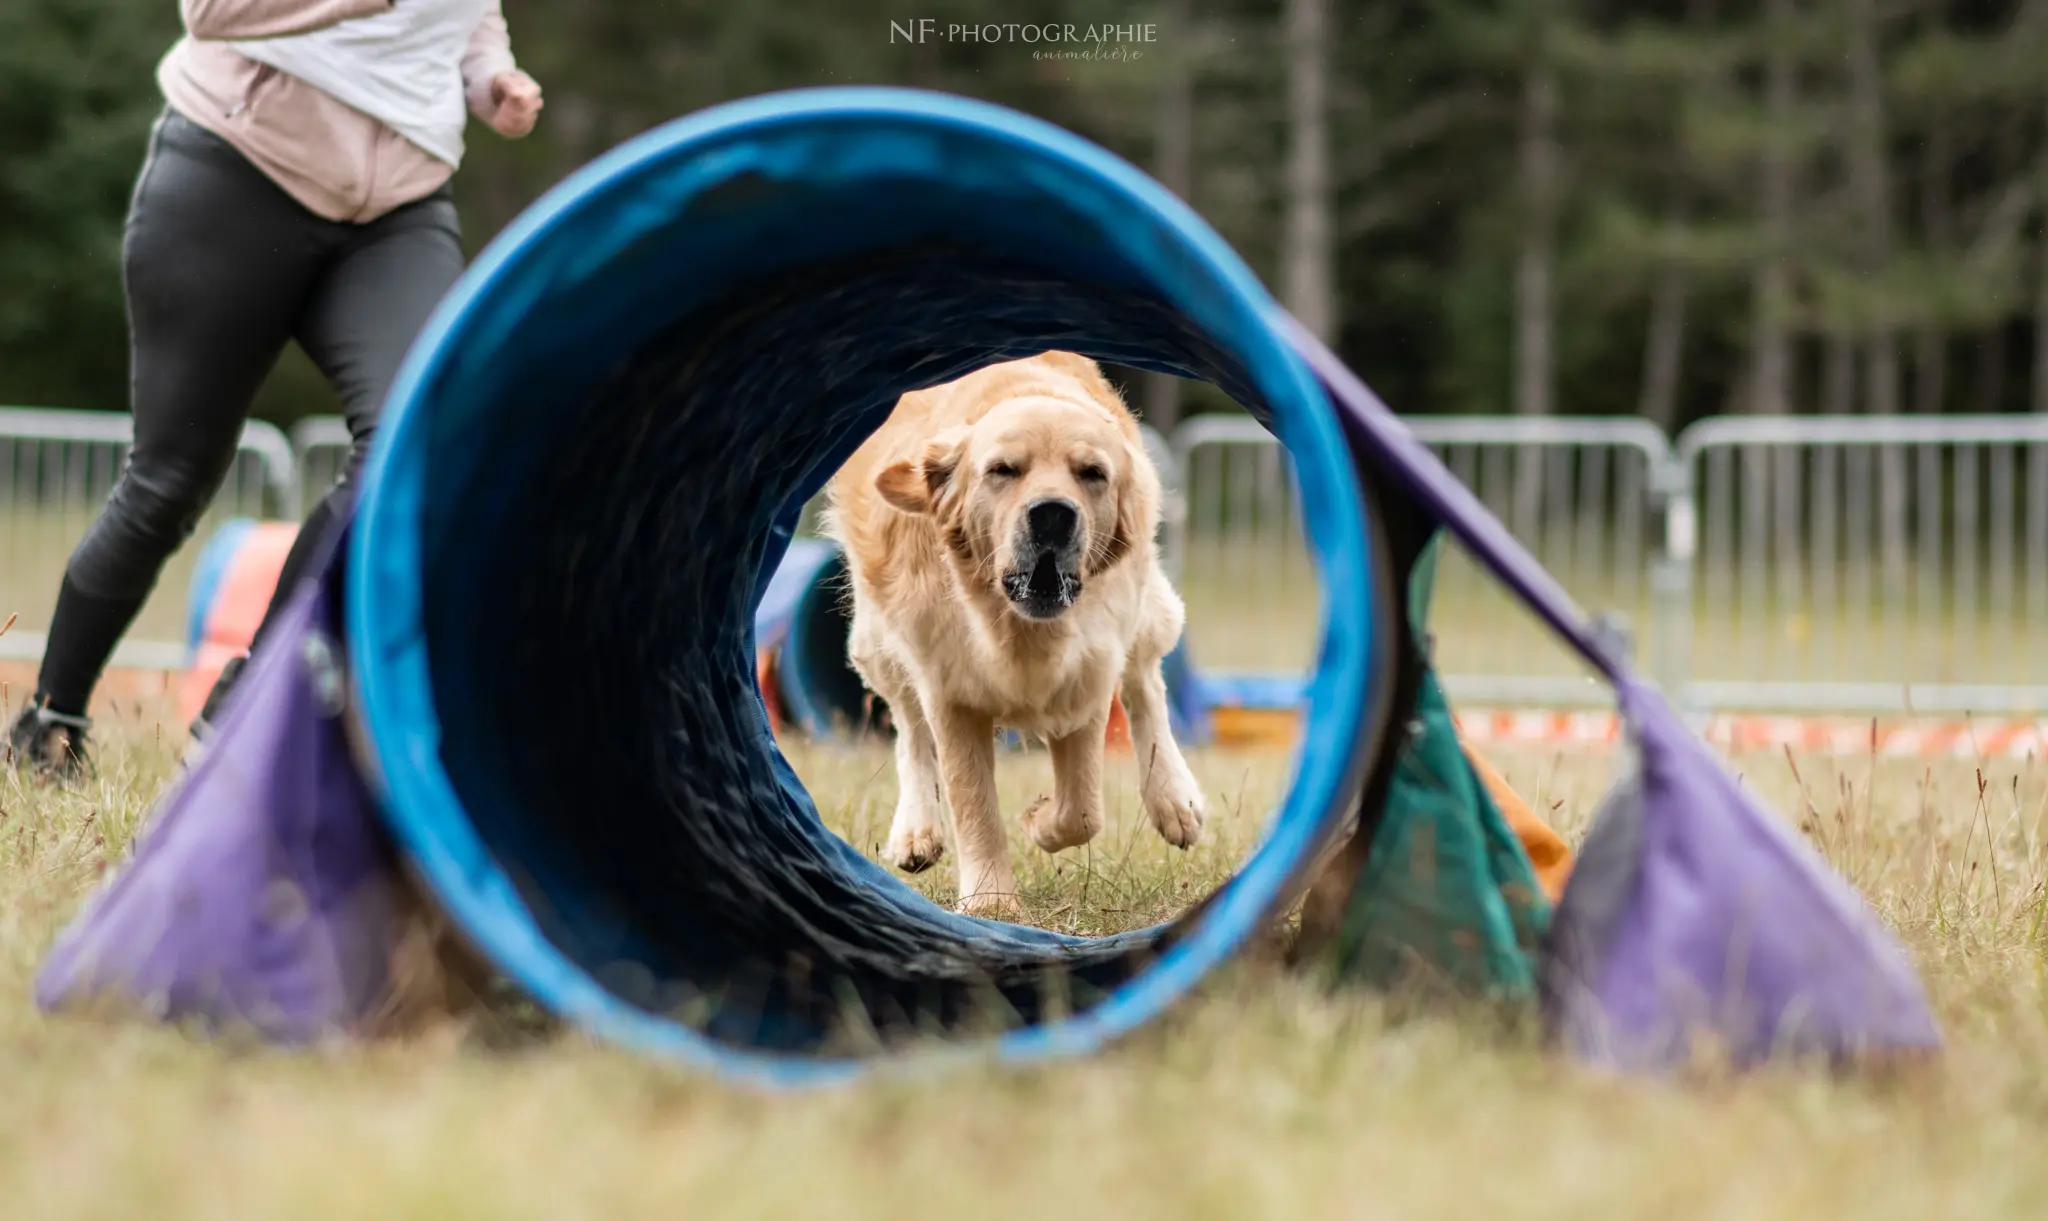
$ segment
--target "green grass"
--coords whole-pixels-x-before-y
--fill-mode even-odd
[[[2048,1206],[2048,999],[2043,991],[2042,918],[2048,863],[2048,767],[1976,763],[1739,758],[1745,781],[1798,821],[1901,931],[1924,970],[1953,1047],[1938,1073],[1904,1085],[1842,1083],[1790,1072],[1685,1088],[1595,1078],[1462,1016],[1359,995],[1326,996],[1265,966],[1233,967],[1161,1023],[1092,1059],[1027,1071],[988,1066],[807,1096],[764,1098],[563,1036],[515,1051],[489,1051],[451,1026],[403,1043],[292,1054],[211,1047],[164,1028],[38,1017],[29,1002],[32,973],[51,937],[128,846],[179,745],[144,710],[111,729],[100,778],[74,791],[48,791],[0,773],[0,1208],[9,1221],[100,1218],[485,1219],[1050,1217],[1299,1218],[1739,1218],[1743,1221],[2039,1217]],[[1216,807],[1204,845],[1187,854],[1165,850],[1142,822],[1127,761],[1111,767],[1111,827],[1091,849],[1055,860],[1017,850],[1032,917],[1080,933],[1126,928],[1177,910],[1226,874],[1253,841],[1289,769],[1281,758],[1201,752],[1195,763]],[[895,779],[879,751],[799,750],[793,757],[834,827],[867,850],[884,830]],[[1504,750],[1494,756],[1521,790],[1576,838],[1608,780],[1607,758]],[[1042,760],[1005,762],[1008,809],[1043,786]],[[943,870],[917,883],[943,901],[951,883]]]
[[[1105,832],[1086,847],[1054,857],[1024,846],[1013,817],[1038,795],[1050,792],[1051,772],[1047,752],[1032,751],[1005,757],[998,775],[1003,809],[1008,816],[1020,895],[1032,924],[1078,935],[1105,935],[1166,920],[1223,882],[1255,846],[1290,775],[1292,756],[1278,752],[1200,751],[1190,754],[1190,764],[1213,804],[1201,844],[1186,853],[1168,846],[1151,827],[1139,802],[1135,764],[1128,758],[1110,759],[1105,778]],[[791,758],[833,831],[877,860],[889,829],[897,791],[891,754],[881,747],[820,747],[795,743]],[[950,907],[957,896],[951,858],[941,866],[905,880],[933,901]]]

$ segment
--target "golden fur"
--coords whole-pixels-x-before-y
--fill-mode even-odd
[[[930,867],[945,851],[944,810],[952,813],[962,912],[1012,916],[1019,909],[995,785],[994,736],[999,727],[1036,735],[1050,746],[1055,792],[1025,809],[1021,821],[1032,840],[1049,853],[1086,843],[1102,829],[1101,760],[1112,699],[1121,693],[1137,753],[1145,808],[1162,837],[1183,848],[1197,842],[1204,801],[1169,728],[1161,660],[1179,640],[1186,612],[1159,565],[1154,542],[1161,511],[1161,486],[1134,419],[1092,360],[1050,351],[1037,357],[989,366],[951,383],[903,396],[889,419],[848,461],[831,483],[827,528],[847,553],[854,593],[849,655],[868,686],[888,703],[895,726],[900,797],[885,852],[890,862],[911,873]],[[1020,611],[1022,540],[1036,539],[1026,511],[1051,500],[1079,509],[1059,586],[1061,610]]]

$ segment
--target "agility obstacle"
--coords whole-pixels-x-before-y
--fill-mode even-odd
[[[1594,1064],[1653,1071],[1679,1064],[1704,1040],[1741,1065],[1782,1053],[1835,1059],[1932,1052],[1939,1037],[1908,956],[1813,850],[1739,788],[1657,694],[1603,647],[1584,614],[1353,374],[1281,311],[1227,246],[1184,205],[1132,167],[1070,134],[1010,111],[922,91],[839,89],[776,94],[705,111],[639,137],[570,177],[492,242],[433,317],[394,388],[357,509],[254,659],[198,760],[162,800],[134,855],[52,949],[37,990],[46,1009],[113,1000],[169,1020],[251,1029],[280,1042],[348,1035],[381,1003],[411,893],[446,917],[475,957],[542,1008],[602,1038],[742,1080],[798,1086],[965,1053],[1024,1060],[1083,1053],[1150,1021],[1307,895],[1327,919],[1317,956],[1365,985],[1424,968],[1538,1010],[1563,1051]],[[1212,382],[1272,429],[1290,452],[1324,594],[1319,663],[1303,688],[1297,771],[1258,848],[1230,883],[1175,922],[1113,937],[1085,939],[945,912],[829,833],[776,744],[758,676],[756,612],[789,549],[802,507],[903,393],[1049,348]],[[1430,554],[1443,536],[1459,542],[1616,689],[1631,754],[1556,903],[1458,739],[1420,640]]]
[[[188,663],[177,687],[177,708],[181,720],[189,724],[199,713],[228,661],[247,652],[271,600],[285,561],[299,531],[294,523],[235,518],[219,526],[199,552],[188,594]]]

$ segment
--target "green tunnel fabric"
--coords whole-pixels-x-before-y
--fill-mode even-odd
[[[1336,970],[1347,981],[1377,988],[1435,980],[1466,994],[1519,1002],[1534,1002],[1536,955],[1551,912],[1530,860],[1465,756],[1441,683],[1424,662],[1404,743],[1390,778],[1371,852],[1346,907],[1335,948]],[[1436,533],[1423,545],[1410,570],[1407,608],[1417,649],[1421,650],[1443,539]]]

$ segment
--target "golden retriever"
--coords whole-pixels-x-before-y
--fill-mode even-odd
[[[950,808],[959,872],[959,911],[1010,917],[1021,911],[997,798],[994,738],[999,727],[1035,735],[1050,747],[1055,791],[1024,810],[1021,821],[1032,841],[1049,853],[1088,843],[1102,828],[1101,762],[1112,703],[1120,692],[1140,767],[1142,804],[1165,840],[1186,849],[1201,836],[1205,801],[1170,730],[1161,662],[1184,630],[1185,608],[1159,566],[1154,539],[1161,512],[1161,485],[1133,417],[1093,360],[1049,351],[1037,357],[991,365],[950,383],[902,396],[887,422],[852,456],[830,484],[827,529],[843,546],[854,587],[849,652],[856,671],[891,710],[900,795],[884,854],[908,873],[930,868],[945,853],[944,810]]]

